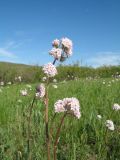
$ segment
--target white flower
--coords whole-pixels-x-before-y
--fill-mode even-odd
[[[97,118],[100,119],[103,117],[101,115],[97,115]]]
[[[55,59],[60,60],[62,53],[62,49],[58,48],[54,48],[49,52],[50,56],[51,54]]]
[[[81,116],[80,110],[80,106],[79,102],[76,98],[72,97],[73,98],[64,98],[63,100],[59,100],[55,103],[54,108],[55,106],[55,112],[59,112],[57,113],[61,112],[65,112],[66,111],[68,113],[72,114],[78,118],[78,120]]]
[[[53,86],[55,89],[59,87],[57,85],[53,85]]]
[[[120,110],[120,105],[116,103],[115,103],[112,108],[114,108],[112,109],[117,111]]]
[[[6,84],[10,85],[13,83],[9,82]]]
[[[42,79],[43,82],[47,80],[46,79],[48,78],[44,77]]]
[[[109,120],[106,120],[106,126],[108,129],[113,131],[114,129],[114,125],[113,121]]]
[[[105,81],[103,81],[103,84],[105,84]]]
[[[45,95],[45,88],[44,84],[41,84],[37,86],[36,89],[36,97],[39,98],[43,98]]]
[[[66,38],[62,38],[61,42],[62,46],[62,47],[64,51],[67,55],[67,56],[71,56],[72,54],[72,41],[70,39]]]
[[[55,83],[58,81],[55,79],[52,81]]]
[[[4,82],[2,82],[4,81],[0,82],[0,85],[3,86],[4,86]]]
[[[23,96],[27,96],[27,94],[28,94],[26,89],[22,90],[20,90],[21,95]]]
[[[54,47],[58,48],[60,43],[61,42],[57,39],[55,39],[52,43],[53,47]]]
[[[46,64],[43,68],[43,72],[49,77],[53,77],[57,74],[57,70],[55,66],[51,63]]]
[[[18,80],[21,82],[22,81],[22,77],[20,76],[18,76]]]

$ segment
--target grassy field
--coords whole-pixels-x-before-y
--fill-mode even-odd
[[[49,88],[49,116],[51,120],[54,114],[54,103],[59,99],[67,97],[75,97],[79,99],[81,108],[81,112],[82,116],[79,120],[71,116],[67,116],[61,131],[57,153],[58,160],[120,160],[120,111],[114,111],[113,113],[112,107],[114,103],[120,104],[120,80],[105,79],[91,80],[82,79],[77,81],[70,81],[62,83],[57,84],[58,88],[56,90],[51,84]],[[28,113],[29,105],[32,101],[36,84],[32,84],[32,90],[28,90],[29,95],[24,97],[20,95],[20,89],[27,88],[26,84],[16,84],[1,88],[0,97],[0,160],[27,160],[27,125]],[[46,160],[45,136],[44,123],[44,106],[42,101],[38,100],[35,103],[32,114],[31,135],[31,146],[32,160]],[[115,131],[111,131],[106,129],[105,122],[107,119],[111,119],[114,123],[115,127]],[[55,122],[53,136],[54,137],[62,113],[61,113],[56,116]],[[98,119],[97,116],[99,113],[102,117],[102,119]],[[51,148],[51,158],[52,156],[52,146]]]

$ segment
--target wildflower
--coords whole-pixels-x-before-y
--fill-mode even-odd
[[[43,98],[45,95],[45,88],[44,84],[41,84],[37,86],[36,89],[36,97]]]
[[[55,39],[52,43],[53,47],[54,47],[58,48],[60,43],[61,42],[57,39]]]
[[[13,83],[9,82],[6,84],[10,85]]]
[[[103,84],[105,84],[105,81],[103,81]]]
[[[97,118],[100,119],[103,117],[101,115],[97,115]]]
[[[50,56],[51,54],[55,59],[60,60],[62,53],[62,49],[58,48],[54,48],[49,52]]]
[[[21,95],[23,96],[27,96],[27,94],[28,94],[26,89],[24,90],[20,90]]]
[[[21,82],[22,81],[22,77],[20,76],[18,76],[18,80]]]
[[[59,87],[57,85],[53,85],[53,86],[55,89]]]
[[[59,113],[60,112],[65,112],[64,101],[63,100],[59,100],[54,104],[55,110],[55,112]]]
[[[46,81],[46,79],[48,78],[44,77],[43,76],[42,81]]]
[[[58,81],[55,79],[52,81],[55,83]]]
[[[114,108],[112,109],[117,111],[120,110],[120,105],[116,103],[115,103],[112,108]]]
[[[4,82],[2,80],[0,83],[1,86],[4,86]]]
[[[106,120],[106,127],[110,130],[114,130],[114,125],[113,121],[109,120]]]
[[[43,68],[43,72],[49,77],[53,77],[57,74],[57,70],[55,66],[51,63],[46,64]]]
[[[62,112],[66,112],[72,114],[78,118],[78,120],[81,116],[80,110],[80,106],[79,102],[76,98],[72,97],[73,98],[64,98],[63,100],[59,100],[55,103],[54,108],[55,106],[55,112],[59,112],[57,113]]]
[[[62,48],[67,55],[67,56],[71,56],[72,54],[72,41],[70,39],[66,38],[62,38],[61,42],[62,46]]]

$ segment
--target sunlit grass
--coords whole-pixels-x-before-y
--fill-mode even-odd
[[[105,84],[103,84],[103,79],[95,80],[87,80],[83,79],[78,81],[71,81],[63,83],[58,83],[58,88],[56,89],[50,84],[49,91],[49,106],[50,110],[49,115],[51,118],[54,113],[54,104],[58,99],[62,99],[66,97],[75,97],[79,99],[81,107],[81,118],[78,120],[70,116],[65,119],[65,123],[63,126],[59,142],[57,155],[59,160],[92,160],[96,159],[103,160],[119,160],[120,156],[120,133],[120,112],[114,112],[110,118],[110,116],[113,111],[111,106],[115,103],[120,103],[120,81],[114,81],[113,83],[111,79],[105,79]],[[0,159],[6,160],[21,159],[19,158],[26,159],[26,151],[27,145],[26,141],[27,131],[27,124],[28,108],[34,94],[35,83],[32,86],[32,91],[28,90],[28,96],[24,97],[20,96],[20,89],[26,88],[26,85],[22,84],[20,85],[12,85],[8,88],[7,86],[2,88],[2,92],[0,94]],[[46,160],[46,153],[44,139],[45,141],[44,120],[44,106],[41,101],[37,101],[34,106],[32,117],[32,137],[31,135],[32,143],[32,158],[36,160]],[[106,119],[112,119],[115,125],[115,131],[109,131],[108,136],[108,141],[107,148],[108,149],[104,150],[105,143],[104,141],[106,128],[104,124]],[[59,123],[59,120],[63,113],[57,115],[55,126],[55,130]],[[102,116],[101,120],[96,119],[98,114]],[[18,102],[20,99],[22,103]]]

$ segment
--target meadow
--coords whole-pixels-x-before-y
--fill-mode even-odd
[[[81,118],[79,119],[69,116],[66,117],[61,132],[58,145],[57,154],[57,159],[60,160],[120,160],[120,111],[113,111],[112,107],[114,103],[120,104],[120,79],[112,78],[106,78],[90,79],[83,78],[79,79],[66,81],[52,82],[49,86],[49,115],[50,119],[49,123],[51,123],[51,120],[54,114],[54,103],[59,99],[66,97],[76,97],[80,102],[81,114]],[[30,84],[28,85],[15,83],[17,84],[7,85],[0,88],[0,160],[27,160],[27,147],[28,149],[27,141],[28,131],[27,131],[29,110],[29,106],[32,101],[36,85],[36,83]],[[31,144],[31,152],[32,160],[46,160],[45,132],[44,113],[45,109],[42,100],[36,100],[33,107],[32,116],[32,122],[30,126],[31,130],[30,138]],[[56,129],[59,124],[59,120],[63,113],[58,113],[55,119],[54,127],[53,132],[53,138],[55,136]],[[115,127],[114,131],[107,130],[105,123],[109,119],[114,122]],[[26,88],[28,92],[28,96],[21,96],[20,90]],[[53,157],[53,151],[51,146],[51,157]],[[101,119],[96,116],[101,115]],[[56,88],[52,85],[57,85],[57,88]],[[53,141],[52,137],[51,139],[51,144]]]

